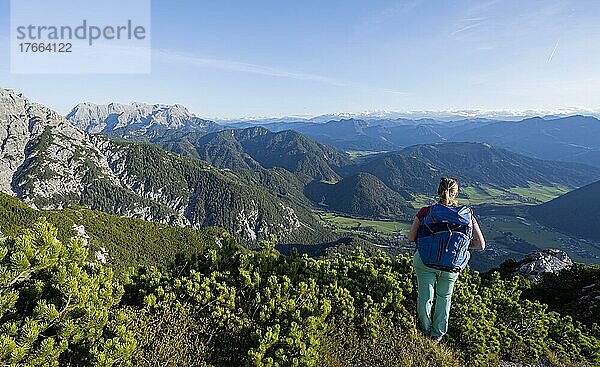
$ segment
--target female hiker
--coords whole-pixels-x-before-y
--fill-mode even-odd
[[[478,224],[471,210],[465,206],[458,206],[458,180],[451,178],[441,178],[438,189],[439,203],[431,206],[421,208],[415,218],[408,236],[409,241],[417,243],[417,250],[414,255],[413,262],[418,282],[418,303],[417,308],[420,327],[424,334],[439,342],[446,333],[448,328],[448,322],[453,288],[460,271],[466,267],[470,256],[468,249],[476,249],[483,250],[485,246],[485,241]],[[434,295],[435,297],[435,308],[432,313]]]

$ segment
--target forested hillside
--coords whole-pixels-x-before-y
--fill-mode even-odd
[[[303,177],[321,180],[337,180],[340,176],[334,171],[338,167],[350,164],[350,160],[347,155],[333,148],[317,142],[297,132],[290,130],[274,133],[262,127],[228,130],[207,134],[197,133],[183,133],[177,130],[172,130],[149,140],[164,148],[186,156],[207,161],[217,167],[236,169],[250,169],[280,167]]]
[[[376,177],[367,173],[359,173],[347,177],[334,184],[315,181],[306,186],[305,192],[307,196],[320,206],[326,209],[369,218],[410,218],[413,210],[408,202],[399,194],[388,187],[380,180]]]
[[[398,152],[387,153],[366,158],[357,165],[345,167],[343,171],[372,173],[395,191],[408,194],[433,192],[440,176],[457,177],[463,186],[479,187],[486,185],[502,188],[527,187],[532,183],[548,186],[563,185],[570,187],[577,187],[595,181],[600,175],[600,169],[580,164],[546,161],[528,157],[486,144],[474,143],[439,143],[435,144],[411,146]]]

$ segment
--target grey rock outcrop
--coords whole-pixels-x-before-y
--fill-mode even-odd
[[[565,269],[572,267],[573,263],[570,257],[563,251],[555,249],[548,249],[541,251],[535,251],[528,254],[523,262],[515,272],[528,278],[534,280],[540,280],[545,273],[552,273],[556,274]]]
[[[110,169],[102,151],[89,135],[72,125],[57,113],[41,105],[29,101],[21,95],[7,89],[0,89],[0,190],[22,199],[34,205],[46,208],[45,199],[58,196],[67,197],[76,196],[83,190],[82,179],[90,168],[96,169],[99,173],[110,177]],[[52,207],[62,206],[58,203]]]

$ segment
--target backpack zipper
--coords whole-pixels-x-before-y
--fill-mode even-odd
[[[449,224],[447,224],[448,231],[449,233],[448,240],[446,242],[445,248],[445,252],[448,252],[448,247],[449,243],[452,238],[452,234],[453,234]]]
[[[438,249],[437,260],[438,262],[442,260],[441,259],[444,247],[444,242],[443,238],[440,238],[438,244]]]

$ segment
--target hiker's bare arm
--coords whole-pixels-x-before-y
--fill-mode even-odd
[[[485,249],[485,240],[482,233],[477,221],[476,220],[474,216],[473,217],[473,238],[469,247],[470,249],[474,249],[481,250]]]
[[[409,242],[415,242],[417,237],[420,221],[417,217],[415,217],[408,235],[408,238]]]

